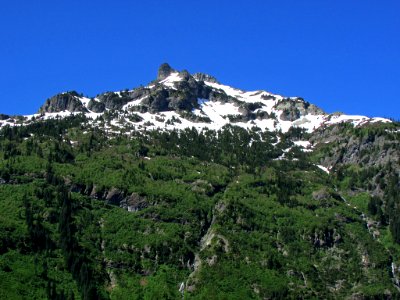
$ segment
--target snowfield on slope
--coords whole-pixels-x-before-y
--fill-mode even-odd
[[[118,113],[117,119],[112,122],[113,126],[123,128],[127,124],[134,126],[135,130],[165,130],[189,128],[193,127],[200,130],[206,128],[217,130],[227,124],[231,124],[248,129],[254,127],[258,127],[263,130],[287,132],[292,127],[304,128],[308,132],[312,132],[322,126],[328,126],[345,122],[349,122],[355,126],[361,126],[368,123],[383,122],[392,122],[383,118],[369,118],[365,116],[348,115],[336,113],[332,114],[321,113],[317,114],[308,113],[299,116],[293,121],[287,120],[284,115],[287,111],[276,107],[286,107],[285,101],[296,103],[307,103],[300,98],[295,97],[289,98],[263,91],[245,91],[215,82],[204,81],[204,85],[219,93],[224,93],[236,100],[232,102],[211,101],[207,99],[198,99],[198,107],[191,112],[194,116],[200,117],[198,121],[189,120],[176,111],[166,111],[155,113],[135,111],[135,107],[140,105],[150,96],[147,95],[126,103]],[[25,121],[17,121],[12,118],[5,120],[0,120],[0,127],[7,125],[11,126],[20,125],[32,119],[49,119],[79,114],[78,112],[61,111],[54,113],[37,114],[25,116]],[[176,83],[184,80],[180,73],[175,71],[158,83],[168,90],[176,90]],[[84,114],[89,118],[95,120],[103,114],[94,112],[89,110],[90,98],[75,96],[74,98],[81,102],[83,106],[89,111]],[[254,104],[257,108],[252,112],[256,117],[246,119],[240,107],[248,104]],[[138,115],[143,119],[138,122],[132,122],[128,117],[134,114]],[[154,83],[146,87],[151,91],[157,87]],[[122,92],[115,92],[120,98]],[[101,101],[97,98],[93,98],[97,102]],[[205,122],[206,118],[211,122]]]

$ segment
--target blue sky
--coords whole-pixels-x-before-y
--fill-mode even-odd
[[[370,0],[324,1],[319,0],[245,1],[188,1],[127,1],[76,1],[18,0],[3,1],[0,26],[0,112],[11,114],[28,114],[36,112],[45,99],[59,92],[73,89],[92,97],[101,92],[136,87],[154,79],[159,65],[165,61],[178,70],[186,69],[192,72],[204,72],[215,76],[223,83],[247,90],[263,89],[288,96],[300,96],[329,112],[340,111],[352,114],[391,117],[400,120],[400,17],[400,0],[374,1]]]

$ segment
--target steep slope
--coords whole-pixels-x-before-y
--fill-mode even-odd
[[[230,126],[218,132],[189,130],[165,132],[155,131],[127,136],[94,128],[83,115],[2,129],[0,136],[0,196],[0,227],[0,294],[2,298],[46,298],[121,299],[127,298],[178,299],[180,286],[188,299],[227,298],[231,299],[300,298],[395,298],[398,293],[396,286],[397,266],[400,256],[372,234],[359,210],[349,205],[342,195],[346,190],[336,185],[336,180],[315,166],[307,153],[300,151],[291,140],[308,133],[292,131],[276,134]]]
[[[76,92],[62,93],[47,100],[36,115],[28,116],[0,116],[0,294],[1,299],[181,299],[183,294],[186,299],[397,299],[400,294],[400,124],[386,119],[326,113],[299,97],[288,98],[263,91],[246,92],[222,84],[208,74],[179,72],[163,63],[155,80],[144,87],[117,92],[107,92],[90,99]]]

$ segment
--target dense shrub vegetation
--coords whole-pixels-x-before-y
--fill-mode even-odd
[[[354,296],[373,298],[397,297],[397,290],[392,280],[391,263],[398,264],[400,257],[400,211],[398,173],[388,165],[381,167],[338,164],[331,176],[325,173],[312,163],[333,150],[327,146],[319,148],[311,155],[294,146],[293,141],[309,138],[303,130],[293,129],[286,133],[261,132],[257,127],[249,131],[229,125],[219,131],[187,129],[182,131],[137,133],[129,135],[92,128],[85,117],[76,116],[59,120],[49,120],[22,127],[4,128],[0,134],[0,299],[178,299],[182,297],[179,288],[183,282],[186,299],[344,298]],[[389,134],[386,129],[357,129],[343,126],[352,136],[378,138],[380,134]],[[361,213],[375,221],[382,236],[373,235]],[[384,192],[373,196],[368,192],[377,186]]]

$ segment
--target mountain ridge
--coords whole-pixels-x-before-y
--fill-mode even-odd
[[[116,118],[123,123],[134,125],[136,130],[147,129],[180,129],[188,127],[218,129],[227,124],[234,124],[245,128],[258,127],[264,130],[274,131],[278,130],[287,131],[292,127],[299,127],[311,132],[318,128],[344,122],[349,122],[356,126],[377,122],[392,122],[387,119],[378,117],[374,118],[336,113],[329,114],[300,97],[285,97],[262,90],[254,91],[245,91],[221,84],[215,77],[202,73],[190,74],[187,70],[177,71],[164,62],[159,68],[156,79],[147,85],[130,90],[102,93],[93,98],[88,98],[74,91],[61,93],[47,99],[36,114],[26,116],[14,117],[3,115],[0,119],[0,126],[16,124],[15,118],[27,122],[31,120],[53,118],[58,116],[62,117],[72,114],[82,113],[95,120],[106,112],[117,111]]]

